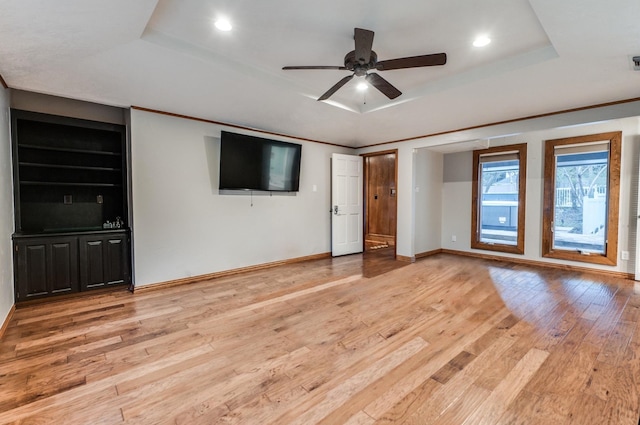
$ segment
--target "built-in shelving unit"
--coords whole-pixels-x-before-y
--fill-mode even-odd
[[[13,109],[12,114],[12,130],[14,166],[15,232],[14,237],[16,272],[16,297],[17,301],[61,293],[80,291],[112,284],[129,283],[129,231],[126,224],[127,213],[125,127],[121,125],[70,118]],[[105,229],[105,222],[115,222],[118,216],[125,224],[117,229]]]

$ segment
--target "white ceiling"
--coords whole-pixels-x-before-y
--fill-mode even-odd
[[[633,71],[631,56],[640,55],[640,2],[636,0],[396,0],[303,1],[287,0],[253,1],[231,0],[0,0],[0,73],[9,87],[124,107],[132,105],[255,128],[284,134],[357,147],[589,105],[640,97],[640,71]],[[343,65],[344,54],[354,49],[353,27],[367,28],[375,32],[373,47],[380,60],[442,52],[449,56],[445,66],[378,72],[404,93],[392,102],[371,87],[364,93],[355,90],[356,78],[337,92],[327,103],[314,100],[350,72],[331,70],[282,71],[284,65]],[[235,27],[229,34],[216,31],[211,23],[219,15],[229,16]],[[478,34],[489,34],[493,43],[482,49],[470,44]]]

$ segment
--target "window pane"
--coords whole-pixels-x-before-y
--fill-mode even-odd
[[[513,160],[481,163],[479,169],[479,185],[481,205],[479,217],[479,238],[480,242],[507,245],[517,245],[518,223],[519,160]]]
[[[608,151],[599,152],[575,153],[563,155],[556,155],[555,174],[555,201],[553,223],[553,249],[559,249],[599,253],[605,253],[607,215],[608,173]]]

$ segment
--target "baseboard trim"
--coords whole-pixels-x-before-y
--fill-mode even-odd
[[[431,250],[432,251],[427,251],[420,253],[415,254],[415,258],[418,259],[427,257],[438,254],[443,252],[443,251],[440,247],[439,249]]]
[[[278,261],[222,271],[201,275],[150,284],[138,287],[134,287],[133,292],[136,294],[149,291],[167,288],[181,285],[190,284],[202,281],[239,274],[252,271],[256,271],[284,265],[327,258],[331,258],[331,252],[317,254]]]
[[[492,255],[480,253],[445,249],[441,249],[442,253],[488,260],[505,262],[529,266],[552,268],[570,271],[592,273],[630,280],[635,280],[635,275],[630,273],[615,271],[604,270],[565,264],[561,264],[541,261]]]
[[[415,256],[410,256],[396,255],[396,260],[404,262],[413,263],[415,262],[416,258]]]
[[[15,312],[16,307],[14,303],[9,311],[0,330],[0,339],[1,341],[8,327],[10,322],[12,319]]]

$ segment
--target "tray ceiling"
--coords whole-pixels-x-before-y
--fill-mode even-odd
[[[628,0],[597,2],[534,0],[491,0],[480,2],[472,0],[399,1],[367,0],[308,2],[273,0],[268,2],[148,0],[58,1],[13,0],[0,2],[0,73],[10,87],[125,107],[133,105],[355,147],[488,123],[640,96],[640,72],[633,70],[630,57],[640,54],[640,27],[633,20],[640,15],[640,3]],[[353,49],[353,27],[367,28],[375,32],[373,49],[381,60],[446,51],[449,60],[445,66],[378,72],[404,93],[391,101],[371,87],[364,92],[356,90],[356,77],[326,102],[314,100],[350,72],[333,70],[282,71],[284,65],[342,65],[345,54]],[[213,21],[224,14],[235,26],[228,34],[214,30]],[[473,39],[480,34],[487,34],[493,42],[482,48],[472,46]]]

